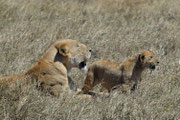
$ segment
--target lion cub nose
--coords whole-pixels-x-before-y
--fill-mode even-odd
[[[151,65],[153,66],[150,68],[154,70],[156,67],[155,65]]]

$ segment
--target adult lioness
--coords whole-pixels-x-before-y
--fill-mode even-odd
[[[157,64],[159,63],[155,55],[152,51],[146,50],[147,51],[143,51],[136,55],[131,57],[131,58],[120,64],[106,61],[97,61],[95,62],[89,67],[86,79],[85,78],[84,86],[82,89],[83,92],[86,93],[96,85],[101,83],[102,87],[106,89],[110,92],[112,89],[113,88],[117,86],[121,86],[123,91],[125,92],[130,89],[133,90],[134,90],[139,80],[140,80],[141,74],[146,68],[151,68],[149,69],[154,70]]]
[[[60,40],[53,43],[43,55],[38,62],[29,69],[25,74],[9,77],[4,77],[0,78],[0,81],[13,81],[17,79],[15,78],[20,78],[23,76],[29,76],[36,80],[40,83],[40,87],[45,90],[54,95],[58,95],[62,92],[71,90],[69,88],[69,82],[73,82],[72,81],[69,75],[71,68],[76,67],[80,68],[81,69],[86,69],[86,63],[88,59],[89,59],[91,55],[91,51],[86,45],[82,44],[75,40],[72,40],[69,39],[65,40]]]

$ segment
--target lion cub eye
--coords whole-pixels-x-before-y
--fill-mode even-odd
[[[150,56],[150,58],[153,58],[153,56]]]

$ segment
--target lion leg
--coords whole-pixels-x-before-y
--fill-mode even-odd
[[[95,86],[101,82],[99,80],[95,80],[94,77],[94,73],[90,71],[89,71],[85,80],[84,85],[82,89],[82,90],[84,93],[88,93],[89,91],[90,90]]]
[[[65,87],[61,85],[56,84],[58,85],[50,86],[49,92],[51,92],[49,93],[55,96],[58,96],[64,92],[67,92],[69,90],[65,89]]]
[[[112,89],[112,86],[111,86],[107,83],[105,82],[100,85],[102,85],[101,92],[107,90],[108,92],[109,94]]]
[[[44,90],[52,95],[57,96],[58,96],[63,92],[68,91],[65,87],[59,84],[51,84],[53,85],[45,84],[41,84],[41,90]]]
[[[135,81],[131,88],[131,91],[135,91],[138,87],[137,85],[139,84],[137,83],[142,81],[141,77],[140,79]]]
[[[122,91],[123,93],[127,93],[129,91],[131,87],[129,85],[125,84],[123,84],[122,87]]]
[[[122,92],[125,93],[129,92],[134,90],[137,84],[134,83],[136,82],[131,82],[133,81],[129,82],[128,82],[124,84],[122,84]]]
[[[70,89],[70,90],[77,91],[78,91],[78,89],[76,83],[71,79],[72,78],[68,76],[68,81]]]

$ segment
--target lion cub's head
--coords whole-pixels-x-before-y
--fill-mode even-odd
[[[83,70],[86,70],[87,68],[86,64],[87,60],[91,57],[91,49],[90,49],[85,45],[75,40],[65,40],[57,42],[55,46],[58,51],[59,57],[55,58],[55,62],[56,61],[60,60],[66,67],[66,68],[71,69],[73,67],[77,67]]]
[[[146,51],[142,51],[139,55],[139,58],[141,63],[144,68],[151,68],[149,69],[154,70],[156,67],[157,64],[158,66],[159,62],[155,54],[153,54],[155,53],[149,50],[144,50]]]

